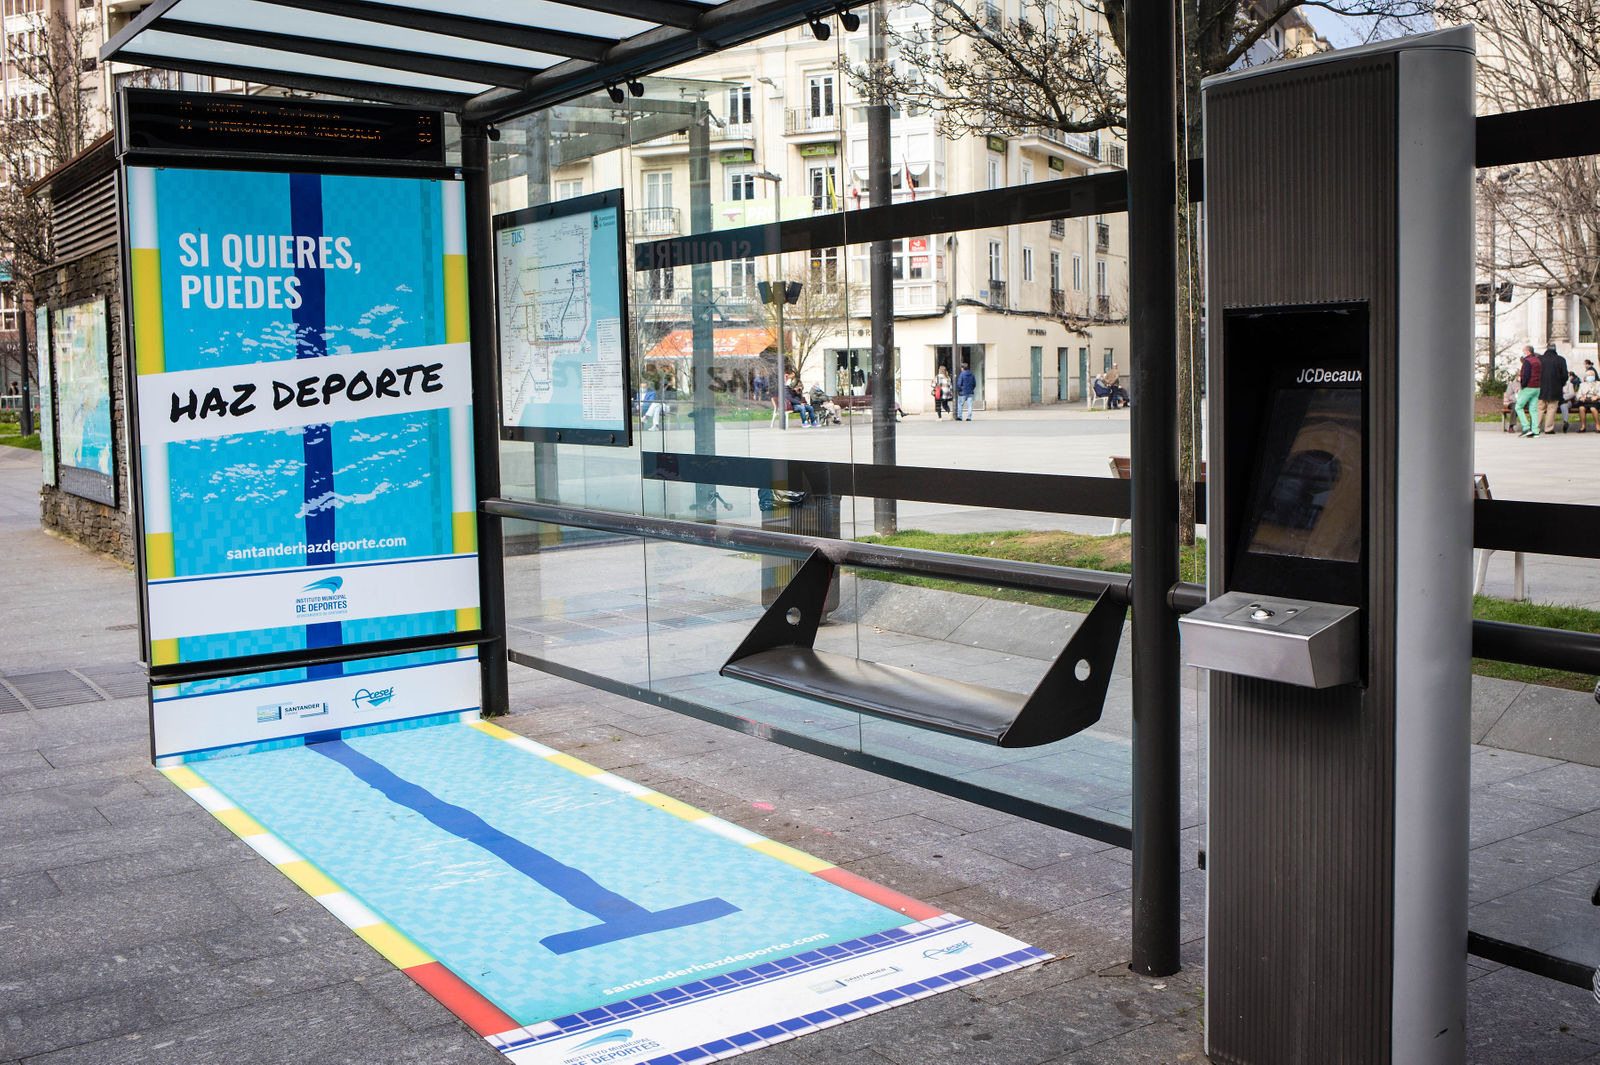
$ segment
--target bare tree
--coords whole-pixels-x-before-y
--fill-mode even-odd
[[[776,303],[760,304],[763,323],[774,335],[778,335],[781,320],[784,365],[780,370],[780,380],[784,372],[794,372],[803,382],[811,365],[811,358],[826,338],[847,335],[851,308],[865,308],[865,295],[860,286],[849,284],[834,274],[807,268],[789,270],[784,280],[789,286],[800,285],[798,300],[781,308]],[[822,381],[826,391],[831,382]]]
[[[19,330],[32,329],[27,310],[28,285],[36,272],[53,261],[54,237],[48,202],[42,197],[24,195],[24,188],[80,153],[107,124],[106,112],[94,104],[92,80],[86,83],[81,62],[96,40],[98,26],[91,9],[64,8],[65,19],[40,11],[33,26],[12,36],[10,53],[20,88],[12,98],[16,112],[6,114],[0,124],[0,247],[11,261],[11,285],[16,296]],[[17,376],[27,382],[35,377],[36,354],[23,359],[17,345],[9,345],[4,358],[16,365]]]
[[[1600,322],[1600,160],[1591,155],[1521,164],[1479,184],[1485,212],[1492,213],[1492,244],[1479,232],[1479,268],[1520,285],[1578,297],[1593,322]],[[1514,111],[1590,100],[1600,86],[1600,47],[1593,37],[1583,39],[1583,27],[1600,27],[1600,0],[1564,0],[1558,5],[1540,0],[1478,0],[1474,11],[1479,43],[1478,87],[1483,111]]]
[[[891,21],[887,31],[891,63],[847,68],[848,77],[863,96],[881,90],[903,107],[933,109],[946,136],[995,133],[1017,135],[1040,131],[1083,133],[1123,127],[1126,122],[1126,0],[1023,0],[1018,18],[1006,19],[998,5],[979,0],[899,0],[901,16]],[[1380,36],[1440,17],[1456,17],[1462,0],[1180,0],[1183,91],[1179,95],[1179,156],[1200,154],[1200,80],[1245,63],[1259,44],[1295,10],[1314,8],[1363,19],[1371,35]],[[1180,207],[1180,332],[1178,349],[1181,530],[1185,542],[1193,542],[1199,420],[1192,398],[1199,395],[1197,358],[1202,282],[1197,218],[1189,203],[1186,167],[1177,173]]]

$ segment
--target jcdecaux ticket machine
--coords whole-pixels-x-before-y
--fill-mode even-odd
[[[1209,604],[1182,620],[1186,661],[1209,670],[1206,1049],[1214,1061],[1248,1065],[1460,1062],[1464,1055],[1470,636],[1472,305],[1473,37],[1466,27],[1217,77],[1204,83],[1209,439]]]

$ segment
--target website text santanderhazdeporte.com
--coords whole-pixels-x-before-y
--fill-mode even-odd
[[[698,973],[756,959],[776,951],[787,950],[808,943],[827,938],[826,934],[818,934],[799,938],[791,942],[776,944],[757,950],[730,955],[712,962],[694,964],[615,987],[604,989],[603,994],[610,995],[628,992],[672,980],[684,978]]]
[[[354,540],[326,541],[314,544],[289,543],[263,547],[254,546],[229,550],[225,558],[230,561],[243,559],[274,558],[347,551],[401,548],[407,546],[407,540],[404,536],[380,539],[364,538]]]

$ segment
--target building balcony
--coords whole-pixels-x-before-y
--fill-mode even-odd
[[[1049,227],[1049,235],[1051,238],[1060,239],[1064,238],[1065,232],[1065,220],[1059,218],[1050,220]]]
[[[1007,288],[1007,284],[1004,280],[991,279],[986,282],[988,293],[988,304],[995,309],[1008,309],[1009,305]]]
[[[1111,314],[1111,301],[1109,295],[1098,295],[1095,300],[1095,317],[1102,320],[1110,319]]]
[[[681,233],[681,213],[679,209],[671,207],[657,207],[628,210],[627,233],[636,238],[660,238],[676,236]]]
[[[836,134],[840,128],[840,118],[837,112],[826,114],[813,114],[810,108],[787,108],[785,112],[785,124],[784,131],[786,135],[809,134]]]
[[[1110,239],[1110,224],[1101,222],[1096,224],[1096,249],[1099,251],[1109,251],[1111,242]]]
[[[1054,315],[1061,316],[1066,315],[1066,298],[1064,290],[1059,289],[1050,289],[1050,313]]]

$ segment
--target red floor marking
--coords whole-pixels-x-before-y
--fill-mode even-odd
[[[833,867],[813,874],[822,879],[918,921],[940,916],[944,911],[839,868]]]
[[[520,1028],[519,1024],[441,963],[434,961],[411,967],[403,971],[479,1034],[486,1037]]]

